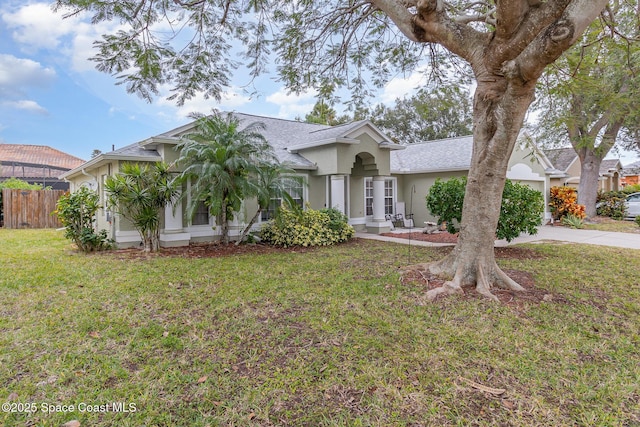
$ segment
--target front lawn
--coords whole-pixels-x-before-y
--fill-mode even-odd
[[[589,221],[585,221],[584,225],[584,229],[611,232],[640,233],[640,228],[633,220],[616,220],[606,217],[596,217]]]
[[[538,244],[501,252],[499,264],[534,280],[540,299],[518,297],[500,305],[472,295],[425,303],[423,281],[401,282],[397,267],[435,259],[451,248],[426,248],[359,240],[331,248],[238,254],[231,257],[208,257],[206,252],[177,256],[132,256],[127,252],[86,255],[75,252],[59,231],[39,230],[0,230],[0,400],[11,403],[2,407],[1,426],[60,426],[75,420],[82,426],[465,426],[638,425],[640,418],[640,251],[591,246]]]

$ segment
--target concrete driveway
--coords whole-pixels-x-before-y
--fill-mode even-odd
[[[633,249],[640,249],[640,233],[629,233],[611,232],[592,230],[573,229],[565,227],[546,225],[539,227],[537,235],[531,236],[526,234],[519,237],[508,243],[504,240],[497,240],[494,245],[499,247],[523,243],[531,243],[549,241],[557,241],[571,243],[577,243],[609,246]],[[358,232],[355,237],[372,239],[407,244],[411,244],[417,246],[451,246],[451,244],[439,244],[427,242],[390,237]],[[414,229],[414,232],[421,231],[418,229]]]

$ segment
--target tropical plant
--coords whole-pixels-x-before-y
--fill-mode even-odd
[[[567,215],[572,215],[581,219],[586,218],[585,207],[577,203],[577,192],[575,188],[567,186],[555,186],[550,188],[550,200],[549,205],[551,209],[554,219],[560,220]]]
[[[269,163],[265,162],[257,167],[255,173],[247,177],[255,182],[255,195],[257,203],[257,208],[256,212],[244,229],[240,237],[236,242],[238,246],[245,238],[262,213],[269,208],[273,200],[279,198],[286,200],[291,197],[287,191],[292,182],[300,182],[300,178],[293,176],[294,170],[278,163]]]
[[[228,221],[232,219],[234,214],[240,211],[244,199],[257,195],[261,192],[256,177],[260,177],[261,168],[267,171],[267,164],[272,164],[276,161],[272,149],[261,132],[264,128],[264,124],[255,122],[243,127],[240,121],[230,113],[225,116],[215,111],[210,115],[195,114],[191,116],[196,119],[196,132],[185,135],[177,148],[181,152],[177,163],[183,170],[179,177],[182,182],[191,182],[184,195],[189,202],[187,206],[187,215],[192,218],[199,204],[204,201],[211,215],[216,217],[216,223],[221,227],[221,239],[224,244],[229,243]]]
[[[561,222],[562,224],[570,227],[575,229],[579,229],[583,228],[583,219],[577,216],[571,214],[563,216]]]
[[[98,194],[86,187],[82,187],[73,193],[67,192],[58,199],[55,213],[59,218],[65,229],[65,237],[73,241],[82,252],[91,252],[109,249],[113,246],[113,242],[107,237],[107,233],[104,229],[97,232],[94,227],[95,215],[97,211],[100,207]]]
[[[544,210],[544,201],[541,193],[524,184],[517,183],[507,179],[505,185],[502,197],[500,216],[496,233],[496,238],[511,241],[524,232],[533,235],[537,233],[537,227],[542,224],[542,214]],[[445,223],[448,232],[455,233],[459,231],[462,214],[462,207],[465,194],[467,177],[453,178],[446,181],[438,179],[430,189],[426,197],[427,207],[433,215],[437,216],[439,225]]]
[[[177,186],[167,164],[161,162],[153,164],[124,163],[116,175],[108,177],[105,182],[105,189],[107,193],[107,205],[120,215],[129,220],[140,234],[145,252],[155,252],[159,250],[160,244],[159,234],[160,228],[160,218],[161,210],[169,203],[175,200],[178,195]]]

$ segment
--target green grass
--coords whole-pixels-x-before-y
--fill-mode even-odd
[[[1,426],[59,426],[76,419],[84,426],[494,426],[628,426],[640,424],[640,251],[575,245],[530,245],[537,257],[498,260],[506,268],[531,272],[538,286],[554,296],[550,301],[500,305],[478,298],[448,298],[424,305],[424,287],[416,283],[401,284],[396,269],[408,262],[408,246],[365,241],[314,250],[205,259],[154,257],[131,260],[116,253],[91,255],[76,254],[58,232],[47,230],[12,231],[0,229],[0,402],[35,403],[38,413],[0,413]],[[78,404],[105,405],[113,401],[135,405],[135,413],[78,411]],[[442,256],[442,249],[412,247],[412,262],[432,260]],[[499,397],[472,388],[459,377],[507,391]],[[43,405],[76,405],[72,413],[42,413]]]

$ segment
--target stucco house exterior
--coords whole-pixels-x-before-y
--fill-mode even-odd
[[[577,154],[573,148],[567,148],[549,149],[543,151],[559,172],[551,175],[551,186],[569,186],[577,188],[579,185],[581,173],[581,163]],[[619,159],[604,159],[601,163],[599,171],[599,190],[604,191],[618,191],[620,187],[623,167]]]
[[[622,185],[625,186],[631,185],[640,184],[640,161],[635,162],[628,165],[623,168],[623,172]]]
[[[420,228],[426,220],[434,220],[425,207],[425,196],[436,179],[466,175],[470,166],[472,143],[471,136],[407,145],[396,144],[367,119],[337,126],[332,126],[244,114],[233,113],[242,123],[261,122],[265,127],[262,133],[272,146],[279,161],[285,163],[303,177],[306,185],[296,184],[288,190],[294,199],[315,209],[334,207],[344,212],[357,230],[378,233],[388,232],[392,227],[392,215],[413,213],[414,225]],[[71,184],[71,191],[84,185],[97,190],[103,203],[105,199],[103,184],[108,176],[116,174],[123,162],[149,162],[164,161],[170,164],[176,160],[179,154],[175,149],[182,136],[194,131],[194,122],[156,136],[98,156],[61,176]],[[215,227],[215,218],[210,217],[204,204],[192,218],[186,218],[181,201],[174,206],[167,206],[162,219],[161,246],[185,245],[193,242],[217,239],[219,234]],[[546,156],[523,138],[517,146],[510,161],[508,175],[510,179],[526,183],[548,195],[550,175],[555,171]],[[120,247],[139,245],[140,238],[134,228],[123,219],[115,218],[103,208],[96,219],[98,229],[107,229]],[[242,211],[234,219],[230,226],[231,236],[238,235],[245,224],[256,213],[256,201],[246,200]],[[265,221],[270,216],[267,211],[260,220]],[[403,202],[405,212],[398,212]]]

